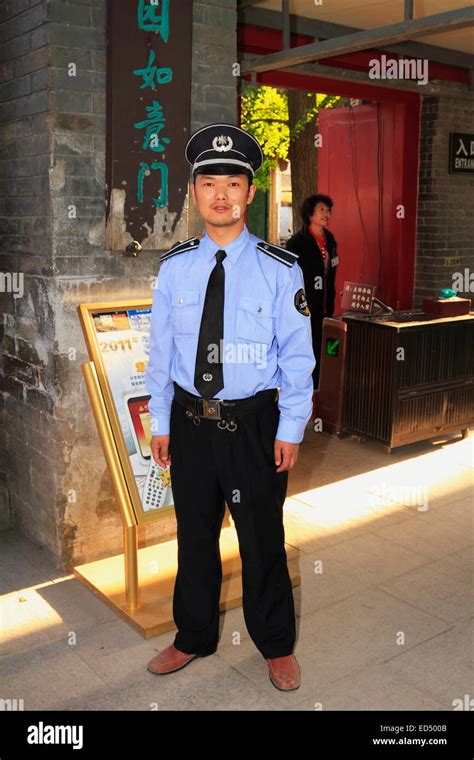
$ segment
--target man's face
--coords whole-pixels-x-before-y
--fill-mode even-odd
[[[331,209],[324,203],[318,202],[315,207],[312,214],[311,218],[311,222],[314,224],[324,226],[322,227],[327,227],[331,214]]]
[[[244,218],[246,208],[253,200],[256,189],[255,185],[249,185],[249,180],[246,174],[230,175],[213,175],[197,174],[195,183],[190,183],[193,198],[200,215],[205,222],[216,227],[222,227],[234,225]]]

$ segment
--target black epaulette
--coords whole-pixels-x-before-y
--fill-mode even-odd
[[[296,253],[287,250],[279,246],[262,241],[260,241],[256,247],[261,251],[280,261],[282,263],[291,267],[299,257]]]
[[[200,243],[200,239],[194,237],[183,242],[179,241],[169,250],[160,256],[160,262],[162,262],[173,256],[186,251],[192,250],[198,247]]]

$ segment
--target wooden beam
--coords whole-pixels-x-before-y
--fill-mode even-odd
[[[282,8],[283,30],[283,48],[288,50],[291,46],[290,33],[290,19],[289,4],[289,0],[282,0]]]
[[[463,52],[428,44],[417,42],[403,42],[398,44],[378,46],[379,52],[388,52],[407,57],[426,59],[443,64],[468,68],[472,68],[472,56]],[[357,28],[290,14],[290,28],[292,33],[327,39],[335,38],[363,31]],[[281,31],[283,27],[281,12],[254,7],[247,7],[239,11],[238,19],[240,23]]]
[[[278,71],[293,74],[299,74],[331,80],[344,81],[356,84],[369,85],[375,88],[379,87],[410,92],[420,95],[441,95],[466,99],[474,102],[474,92],[465,86],[447,86],[437,81],[427,83],[427,85],[420,86],[410,80],[375,80],[362,73],[338,67],[324,66],[320,64],[306,64],[279,69]],[[245,57],[240,62],[242,70],[248,61]]]
[[[413,20],[398,23],[375,29],[366,30],[323,42],[313,43],[266,55],[256,59],[243,74],[253,71],[269,71],[302,64],[323,58],[346,54],[375,47],[386,43],[400,41],[420,36],[466,28],[474,24],[474,6],[471,6]]]
[[[237,11],[246,10],[244,9],[250,8],[264,1],[262,0],[238,0],[237,5]]]

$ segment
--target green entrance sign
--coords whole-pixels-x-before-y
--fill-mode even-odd
[[[336,357],[338,356],[339,347],[340,343],[340,339],[332,339],[328,338],[326,342],[326,355]]]

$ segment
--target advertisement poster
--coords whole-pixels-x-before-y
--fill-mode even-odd
[[[151,433],[151,421],[148,406],[149,395],[146,391],[144,380],[149,354],[149,344],[151,309],[134,309],[112,310],[106,313],[94,314],[92,318],[101,357],[116,408],[118,417],[144,512],[147,513],[172,506],[173,502],[170,474],[170,468],[162,468],[153,460],[150,447]]]

